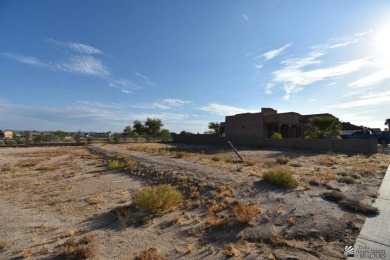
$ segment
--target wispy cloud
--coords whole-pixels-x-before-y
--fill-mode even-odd
[[[202,107],[198,108],[203,111],[218,115],[225,116],[232,115],[236,114],[250,112],[247,110],[231,106],[216,104],[218,103],[212,103],[207,106]]]
[[[263,65],[261,64],[259,65],[255,65],[256,69],[258,70],[263,68]]]
[[[272,90],[272,89],[274,85],[270,83],[268,83],[267,85],[266,83],[265,90],[265,94],[270,95],[273,93]]]
[[[250,19],[248,15],[244,14],[242,16],[245,21],[250,21]]]
[[[283,51],[292,45],[292,43],[289,43],[285,45],[284,46],[277,49],[276,49],[266,52],[259,56],[258,56],[254,58],[259,58],[264,57],[265,60],[269,60],[274,58],[278,56],[283,53]]]
[[[134,106],[134,107],[146,109],[159,109],[164,110],[177,109],[182,107],[187,104],[191,103],[190,101],[186,101],[178,99],[164,99],[160,102],[156,102],[147,104],[138,104]]]
[[[5,52],[0,52],[0,56],[1,56],[12,59],[25,64],[39,66],[45,67],[49,67],[49,65],[45,63],[34,57],[28,56],[24,56],[16,54]]]
[[[86,44],[74,42],[64,42],[53,39],[46,39],[47,42],[58,46],[67,48],[71,50],[82,54],[86,54],[90,55],[95,54],[103,54],[101,53],[103,52],[96,48]]]
[[[376,84],[381,82],[387,79],[390,79],[390,69],[382,69],[380,70],[375,72],[367,76],[361,78],[357,80],[350,83],[349,86],[357,88],[362,88],[369,87]]]
[[[136,72],[136,75],[141,78],[148,84],[152,86],[154,86],[154,83],[150,81],[149,77],[146,76],[138,72]]]
[[[353,44],[357,43],[366,37],[367,35],[372,33],[374,31],[368,31],[366,32],[362,32],[351,35],[346,35],[339,37],[331,39],[330,39],[328,43],[319,44],[311,46],[311,49],[317,50],[326,51],[332,49],[340,48],[349,46]]]
[[[91,56],[80,55],[74,56],[63,62],[59,62],[55,64],[55,68],[68,72],[81,74],[94,76],[103,77],[107,76],[111,74],[108,69],[101,60]]]
[[[369,57],[347,61],[330,67],[310,70],[303,70],[306,66],[314,64],[320,64],[321,62],[318,58],[325,54],[321,52],[312,52],[300,59],[289,59],[282,62],[285,66],[281,69],[273,72],[273,81],[282,83],[284,85],[285,99],[289,99],[290,94],[299,92],[306,86],[322,80],[343,76],[359,70],[364,67],[372,65],[372,59]]]
[[[133,82],[129,80],[121,79],[109,79],[108,82],[109,86],[114,87],[112,88],[120,89],[123,93],[128,94],[133,94],[134,92],[135,91],[141,89],[141,87]]]
[[[385,91],[387,92],[375,93],[370,93],[362,95],[356,98],[354,101],[346,102],[338,104],[330,105],[329,108],[333,108],[346,109],[350,108],[371,106],[380,105],[384,103],[390,103],[390,91]]]

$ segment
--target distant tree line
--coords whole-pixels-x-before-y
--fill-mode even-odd
[[[129,125],[124,128],[123,133],[126,137],[131,137],[135,139],[136,139],[140,136],[145,136],[151,137],[158,136],[164,138],[170,138],[170,131],[162,128],[164,125],[161,120],[162,119],[154,118],[147,118],[147,119],[144,124],[139,120],[137,120],[133,121],[133,126]]]

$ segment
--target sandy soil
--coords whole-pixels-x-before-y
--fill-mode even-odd
[[[361,155],[326,154],[322,155],[292,151],[265,151],[240,148],[240,152],[246,162],[238,163],[234,153],[228,147],[151,144],[95,144],[88,147],[14,148],[0,148],[0,259],[52,259],[57,257],[59,246],[70,238],[79,239],[87,235],[95,236],[97,259],[132,259],[140,251],[155,247],[168,259],[222,259],[232,256],[250,259],[342,259],[344,246],[353,244],[367,215],[342,208],[336,203],[324,199],[322,194],[333,190],[340,191],[348,197],[357,199],[367,204],[372,204],[390,161],[390,154],[379,154],[368,157]],[[134,194],[144,186],[169,183],[178,187],[186,196],[185,203],[178,209],[158,215],[141,214],[130,207]],[[293,190],[273,187],[261,180],[264,172],[279,168],[289,169],[300,183],[298,188]],[[260,206],[261,211],[250,225],[238,223],[231,212],[237,201]],[[107,171],[106,161],[113,158],[133,162],[134,167],[126,170]],[[283,157],[287,157],[286,165],[278,161]]]

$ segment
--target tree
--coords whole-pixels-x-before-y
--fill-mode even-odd
[[[133,134],[133,127],[129,125],[128,127],[127,125],[123,131],[124,135],[129,136]]]
[[[142,125],[141,121],[137,120],[136,119],[133,123],[133,132],[138,133],[136,134],[140,135],[144,134],[145,130],[144,126]]]
[[[205,134],[210,134],[221,135],[222,133],[221,128],[221,124],[218,122],[210,122],[208,125],[208,129],[209,127],[210,131],[206,131]]]
[[[157,135],[161,132],[161,128],[163,125],[162,121],[160,119],[154,118],[147,118],[147,119],[145,123],[145,129],[147,134],[150,135]]]
[[[184,130],[180,132],[179,135],[190,135],[194,134],[192,133]]]
[[[163,139],[161,140],[166,141],[170,139],[171,139],[171,135],[170,131],[166,129],[162,129],[159,134],[159,136]]]
[[[390,133],[390,118],[385,120],[385,125],[389,126],[387,128]]]
[[[62,140],[63,139],[68,136],[69,136],[69,133],[59,130],[58,130],[52,134],[54,134],[54,135],[58,137],[58,138]]]
[[[338,138],[341,132],[341,125],[338,119],[333,117],[314,117],[310,119],[309,118],[309,122],[306,126],[305,131],[305,138],[312,139],[321,139]]]

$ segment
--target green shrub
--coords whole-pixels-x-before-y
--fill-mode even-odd
[[[140,210],[149,212],[153,214],[163,212],[177,206],[181,204],[183,200],[183,195],[177,190],[169,184],[163,184],[158,186],[152,187],[147,187],[136,193],[135,197],[133,202],[136,208]]]
[[[290,171],[283,169],[275,169],[277,170],[272,170],[265,173],[264,173],[263,177],[264,181],[271,184],[275,186],[291,189],[293,189],[297,188],[299,183],[295,179]]]
[[[282,135],[280,133],[276,132],[274,133],[273,134],[271,138],[274,139],[282,139]]]
[[[217,156],[213,156],[212,159],[212,161],[217,162],[221,161],[219,160],[221,159]]]
[[[124,163],[122,161],[116,160],[111,160],[107,161],[107,169],[110,170],[116,170],[120,169],[124,167]]]

